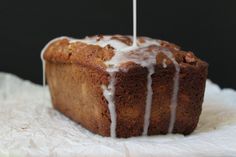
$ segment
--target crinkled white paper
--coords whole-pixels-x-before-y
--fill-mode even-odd
[[[90,156],[94,157],[99,156],[127,157],[132,156],[159,156],[164,157],[181,156],[204,156],[202,157],[211,156],[236,156],[236,91],[229,89],[225,89],[221,90],[218,86],[208,81],[206,91],[205,100],[202,113],[199,124],[194,133],[188,136],[178,135],[140,137],[125,139],[118,139],[106,138],[90,133],[79,125],[73,122],[53,109],[51,105],[49,93],[47,89],[28,81],[24,81],[17,77],[10,74],[0,73],[0,156],[36,156],[40,157],[45,156],[61,157],[86,156]]]

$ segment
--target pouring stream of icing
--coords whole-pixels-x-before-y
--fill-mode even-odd
[[[133,0],[133,45],[131,46],[136,47],[137,47],[137,0]]]

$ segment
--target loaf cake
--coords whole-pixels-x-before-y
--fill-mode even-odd
[[[45,62],[47,83],[48,83],[54,108],[92,132],[103,136],[120,137],[126,138],[134,136],[166,134],[171,133],[178,133],[187,135],[194,131],[198,123],[201,112],[208,69],[208,64],[195,56],[192,52],[188,52],[181,50],[179,46],[165,41],[142,37],[137,38],[137,46],[132,46],[132,37],[119,35],[110,35],[108,36],[98,35],[79,39],[75,39],[67,37],[62,37],[55,39],[48,44],[43,51],[42,56]]]

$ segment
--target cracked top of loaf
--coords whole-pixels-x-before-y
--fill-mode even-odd
[[[84,39],[75,39],[66,37],[62,37],[55,39],[48,44],[45,49],[43,53],[43,57],[46,61],[50,62],[61,63],[73,63],[82,65],[105,70],[109,66],[105,63],[111,59],[117,53],[123,53],[123,50],[127,48],[132,46],[132,36],[114,35],[106,36],[100,35],[96,35],[98,36],[87,37]],[[184,51],[178,46],[174,44],[170,43],[166,41],[158,40],[145,37],[137,37],[137,43],[138,47],[136,49],[126,50],[130,52],[126,54],[134,57],[141,58],[145,60],[145,57],[149,56],[151,52],[158,51],[158,54],[155,56],[156,60],[156,64],[165,67],[169,65],[173,64],[173,61],[162,52],[167,51],[171,53],[176,61],[182,67],[190,66],[193,67],[200,67],[209,65],[195,56],[192,52],[188,51]],[[125,69],[141,66],[137,64],[132,61],[127,60],[118,66]],[[139,49],[144,48],[144,46],[146,50],[142,52],[142,54],[140,57]]]

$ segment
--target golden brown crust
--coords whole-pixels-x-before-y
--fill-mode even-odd
[[[52,43],[48,48],[43,56],[46,60],[46,73],[53,104],[55,108],[83,126],[93,132],[105,136],[110,136],[110,116],[106,100],[103,95],[103,91],[100,85],[108,85],[109,81],[109,75],[105,70],[106,66],[103,62],[110,59],[113,55],[113,48],[102,48],[98,46],[84,44],[80,42],[70,43],[66,38]],[[182,51],[176,46],[167,42],[163,42],[162,46],[169,49],[174,55],[181,68],[180,73],[180,82],[178,98],[178,103],[174,133],[190,134],[194,130],[197,125],[201,111],[204,94],[208,65],[199,59],[190,52],[186,52]],[[121,66],[127,71],[121,71],[116,74],[116,88],[115,97],[117,117],[117,136],[122,137],[141,136],[143,129],[145,105],[147,90],[147,69],[136,64],[129,62]],[[152,83],[153,94],[153,98],[150,125],[148,135],[167,134],[170,117],[170,103],[173,90],[173,79],[175,72],[175,68],[172,62],[164,54],[160,53],[157,56],[157,64],[155,67],[155,74],[152,75],[153,85]],[[165,58],[167,66],[164,69],[162,63]]]
[[[95,68],[99,68],[104,69],[105,67],[104,61],[108,60],[113,56],[113,52],[112,49],[108,48],[109,47],[102,48],[99,46],[93,45],[89,45],[78,41],[76,42],[70,43],[70,41],[66,38],[62,39],[60,39],[56,41],[49,45],[44,54],[44,59],[51,62],[62,63],[77,63],[83,65],[84,65]]]

